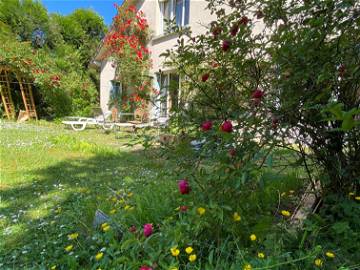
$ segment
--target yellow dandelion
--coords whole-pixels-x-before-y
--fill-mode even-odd
[[[200,216],[205,214],[206,210],[206,209],[202,207],[198,207],[200,208],[197,208],[197,212]]]
[[[355,199],[355,200],[360,201],[360,196],[356,196]]]
[[[101,228],[104,232],[109,231],[111,227],[110,226],[108,223],[103,223],[101,226]]]
[[[101,260],[102,259],[104,254],[102,253],[104,252],[100,252],[96,254],[95,259],[97,260]]]
[[[265,258],[265,254],[262,252],[258,252],[257,256],[259,256],[257,257],[261,259]]]
[[[180,250],[176,247],[174,247],[170,249],[170,251],[172,255],[172,256],[176,257],[179,256],[180,252]]]
[[[316,260],[315,258],[314,264],[318,267],[322,267],[323,263],[323,260],[319,258],[317,258]]]
[[[77,239],[79,234],[77,233],[71,233],[73,234],[69,234],[68,237],[69,240],[73,240]]]
[[[116,213],[116,209],[112,209],[109,213],[112,215]]]
[[[290,212],[286,210],[282,210],[281,213],[281,215],[285,217],[288,217],[292,214]]]
[[[257,238],[255,234],[251,234],[250,237],[251,242],[252,241],[256,241]]]
[[[243,270],[252,270],[252,266],[250,264],[246,264],[245,266],[244,264]]]
[[[329,251],[325,253],[326,256],[330,258],[335,258],[335,254],[333,252]]]
[[[65,247],[65,251],[69,252],[73,249],[73,245],[69,245]]]
[[[190,246],[186,248],[185,251],[187,254],[191,254],[193,252],[193,248]]]
[[[193,254],[189,256],[189,261],[192,262],[196,261],[197,257],[196,254]]]
[[[236,223],[237,222],[241,221],[241,216],[237,213],[239,212],[235,212],[233,215],[233,219]]]
[[[52,270],[56,270],[56,265],[55,265],[50,268]]]

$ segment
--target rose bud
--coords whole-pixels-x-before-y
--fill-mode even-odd
[[[230,157],[234,157],[236,154],[236,149],[233,148],[229,150],[228,153]]]
[[[188,207],[186,206],[180,206],[179,210],[182,212],[186,212],[188,209]]]
[[[185,194],[189,194],[191,190],[190,186],[187,180],[185,179],[178,181],[178,185],[180,193],[184,195]]]
[[[233,127],[231,121],[230,121],[227,120],[223,122],[221,126],[221,130],[224,132],[231,133],[233,129]]]
[[[145,237],[149,237],[153,232],[153,225],[148,223],[149,224],[145,224],[143,228],[143,232]]]
[[[249,21],[248,17],[244,16],[240,19],[240,24],[245,25],[247,25]]]
[[[251,96],[253,99],[260,99],[264,96],[264,92],[258,88],[254,90]]]
[[[210,75],[208,74],[210,73],[205,73],[207,74],[203,74],[202,77],[202,82],[206,82],[208,79]]]
[[[239,25],[238,24],[234,24],[230,30],[230,32],[232,36],[236,36],[237,33],[239,29]]]
[[[207,131],[211,129],[213,125],[211,121],[206,121],[202,123],[201,127],[203,131]]]
[[[224,40],[222,44],[222,50],[225,52],[229,50],[231,45],[231,41],[227,40]]]
[[[135,233],[137,229],[135,225],[133,225],[129,228],[129,232],[134,233]]]

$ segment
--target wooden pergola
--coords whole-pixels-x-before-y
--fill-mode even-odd
[[[32,91],[32,87],[33,83],[29,81],[27,77],[22,74],[17,70],[15,70],[8,66],[0,65],[0,91],[2,103],[4,104],[4,108],[8,119],[15,119],[16,115],[15,108],[11,93],[13,84],[18,84],[20,89],[23,102],[25,109],[25,113],[28,118],[33,118],[38,119],[36,111],[35,104]],[[15,75],[16,81],[12,81],[12,79]],[[14,74],[14,76],[11,75]]]

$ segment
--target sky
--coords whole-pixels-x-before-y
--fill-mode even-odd
[[[94,10],[101,16],[104,18],[104,22],[108,25],[111,25],[112,19],[116,13],[116,8],[115,10],[114,3],[121,5],[122,0],[41,0],[41,1],[47,9],[49,13],[58,13],[66,15],[79,8],[90,8]]]

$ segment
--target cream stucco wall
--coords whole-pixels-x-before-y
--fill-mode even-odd
[[[100,81],[100,106],[104,114],[105,113],[109,111],[108,102],[109,104],[110,93],[112,86],[111,80],[113,80],[115,75],[115,68],[112,64],[114,63],[109,59],[108,60],[104,60],[101,62]]]

